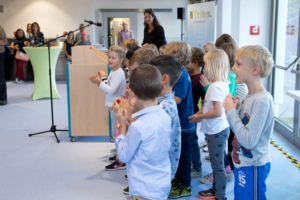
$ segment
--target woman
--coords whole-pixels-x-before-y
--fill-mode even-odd
[[[6,82],[4,74],[4,68],[5,50],[5,46],[7,43],[6,34],[1,25],[0,28],[0,105],[6,105],[7,103],[7,93]]]
[[[82,31],[81,34],[81,42],[80,40],[79,45],[92,45],[92,44],[88,37],[88,33],[86,31]]]
[[[37,22],[33,22],[31,25],[30,41],[30,45],[35,46],[37,46],[44,43],[44,35],[41,31],[40,33],[40,27],[38,23]]]
[[[16,32],[15,36],[16,38],[12,43],[10,47],[10,48],[14,50],[14,54],[16,55],[18,49],[20,52],[21,53],[26,54],[26,53],[23,48],[24,47],[28,45],[27,40],[27,39],[23,30],[22,29],[18,29]],[[15,59],[17,67],[15,76],[16,78],[16,83],[24,83],[25,81],[23,69],[23,64],[24,66],[25,61],[17,59]],[[19,80],[20,77],[20,82]]]
[[[74,33],[71,31],[70,31],[67,36],[67,40],[64,43],[64,51],[67,59],[67,63],[71,62],[72,60],[72,54],[71,49],[74,45],[75,47]]]
[[[26,37],[29,41],[30,38],[31,30],[31,25],[29,22],[27,25],[26,36]]]
[[[145,46],[149,44],[154,44],[156,45],[158,49],[163,45],[166,44],[166,41],[163,27],[161,26],[154,13],[152,9],[146,9],[144,12],[144,27],[145,25],[144,34],[144,39],[142,45]]]

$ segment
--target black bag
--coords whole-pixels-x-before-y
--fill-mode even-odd
[[[7,46],[5,46],[5,53],[8,55],[12,53],[11,49]]]

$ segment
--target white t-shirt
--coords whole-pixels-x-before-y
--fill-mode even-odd
[[[214,109],[213,105],[213,101],[219,102],[223,103],[226,97],[229,93],[229,83],[225,82],[215,82],[211,84],[210,85],[207,92],[205,96],[203,109],[203,113],[206,113],[213,110]],[[220,132],[229,126],[226,116],[225,110],[223,106],[222,107],[222,116],[217,118],[211,119],[203,119],[202,122],[201,131],[205,133],[210,135],[219,133]]]
[[[99,86],[99,88],[103,90],[106,94],[106,101],[105,105],[110,107],[114,100],[114,99],[123,95],[124,95],[125,88],[126,84],[126,79],[125,74],[122,68],[119,68],[119,69],[115,71],[111,71],[108,77],[107,83],[106,85],[104,81],[103,80]]]

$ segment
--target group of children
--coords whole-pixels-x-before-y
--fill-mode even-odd
[[[269,142],[273,129],[274,123],[273,102],[272,97],[265,89],[262,82],[263,78],[268,76],[273,66],[272,56],[267,49],[259,45],[247,46],[239,48],[233,38],[227,34],[222,34],[215,43],[207,43],[203,49],[189,46],[186,42],[172,42],[163,46],[158,50],[155,45],[140,48],[135,40],[131,39],[125,40],[121,47],[115,46],[109,48],[108,60],[111,71],[108,77],[102,70],[95,75],[88,78],[106,93],[106,104],[109,108],[116,148],[111,151],[117,154],[109,159],[113,164],[106,166],[106,170],[128,169],[125,177],[130,185],[123,192],[130,195],[130,199],[138,200],[143,199],[157,199],[178,198],[192,195],[191,184],[191,177],[202,177],[202,167],[197,132],[197,123],[201,122],[200,131],[205,134],[212,169],[213,173],[201,178],[200,181],[212,185],[210,189],[198,192],[198,196],[203,199],[225,200],[227,179],[235,177],[235,186],[234,191],[235,199],[265,199],[266,186],[265,181],[270,170],[270,161]],[[224,149],[228,142],[228,156]]]

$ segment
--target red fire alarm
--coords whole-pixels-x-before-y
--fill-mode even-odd
[[[260,26],[250,26],[250,35],[259,35],[260,33]]]
[[[287,35],[294,35],[295,33],[295,26],[293,25],[288,25],[287,28]]]

